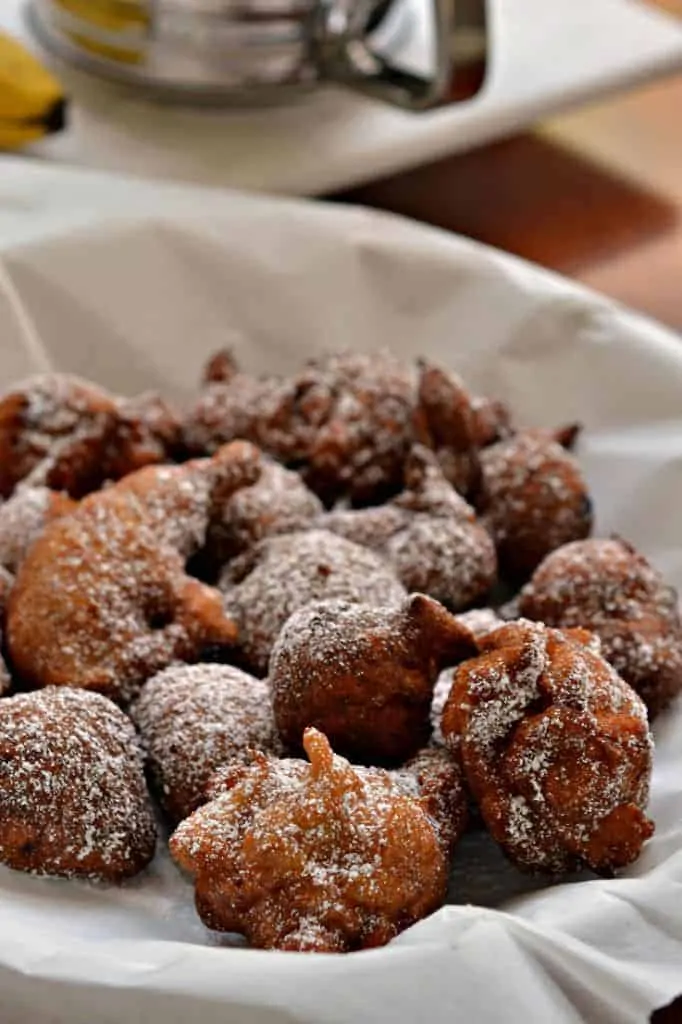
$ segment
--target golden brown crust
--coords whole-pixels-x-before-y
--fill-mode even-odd
[[[238,437],[249,439],[284,464],[300,471],[308,484],[328,504],[345,495],[356,505],[372,504],[387,498],[401,487],[404,460],[412,444],[420,443],[434,450],[449,482],[466,496],[474,492],[479,479],[478,450],[510,434],[509,413],[501,403],[469,394],[459,377],[424,361],[413,364],[402,362],[386,352],[360,354],[348,352],[320,357],[290,377],[257,377],[238,372],[230,353],[217,352],[204,372],[205,390],[185,423],[184,440],[191,454],[203,454],[220,444]]]
[[[307,484],[328,503],[344,494],[361,503],[375,500],[399,487],[403,459],[413,436],[414,371],[387,353],[364,354],[342,353],[316,359],[290,378],[258,378],[239,372],[223,380],[221,368],[217,380],[212,369],[211,380],[185,424],[185,442],[192,453],[202,453],[235,438],[247,438],[286,465],[298,468]]]
[[[676,593],[642,555],[622,539],[616,537],[609,539],[592,539],[565,545],[547,557],[536,570],[530,582],[521,592],[518,604],[520,615],[558,627],[584,626],[600,636],[603,655],[643,698],[652,718],[682,689],[682,634]]]
[[[488,532],[476,519],[474,511],[447,481],[433,453],[422,446],[415,446],[407,457],[404,470],[405,488],[395,499],[382,506],[359,509],[333,510],[320,518],[319,525],[378,552],[388,559],[408,591],[426,593],[455,611],[469,606],[485,596],[496,580],[497,563],[494,545]]]
[[[154,854],[156,829],[143,775],[141,753],[131,723],[115,705],[98,695],[66,688],[20,695],[0,701],[0,861],[17,870],[119,882],[140,872],[149,862]]]
[[[275,730],[268,684],[226,664],[172,665],[149,680],[129,712],[140,733],[159,798],[169,818],[175,825],[198,808],[206,800],[206,788],[213,774],[223,763],[244,757],[248,751],[280,752]]]
[[[405,788],[408,793],[419,797],[437,829],[449,859],[467,826],[469,817],[468,794],[459,760],[443,747],[425,747],[401,768],[391,772],[393,779]]]
[[[460,377],[422,359],[419,364],[419,380],[417,406],[415,416],[417,439],[435,452],[447,479],[463,495],[470,496],[477,490],[480,479],[479,453],[481,449],[507,436],[511,431],[509,412],[502,403],[474,396],[468,391]]]
[[[592,504],[577,461],[553,438],[552,431],[524,431],[485,449],[480,454],[481,474],[481,487],[476,499],[476,506],[496,543],[501,572],[514,580],[525,580],[547,554],[564,544],[588,536],[592,527]]]
[[[558,631],[522,620],[494,631],[479,641],[482,655],[458,667],[441,722],[447,744],[461,757],[467,781],[489,830],[511,859],[521,867],[555,873],[583,864],[606,874],[635,860],[654,827],[645,814],[651,770],[652,743],[643,702],[598,653],[598,640],[583,630]]]
[[[266,538],[309,528],[323,510],[322,502],[304,483],[299,474],[285,468],[272,460],[264,458],[259,479],[250,486],[239,489],[220,508],[209,526],[206,547],[206,555],[216,573],[230,560],[242,554]]]
[[[427,742],[430,730],[429,715],[433,687],[441,667],[456,663],[475,651],[474,637],[439,604],[424,595],[412,595],[399,606],[379,608],[340,601],[325,601],[307,606],[293,615],[283,627],[272,654],[269,673],[276,723],[283,741],[294,749],[299,748],[305,727],[314,726],[325,732],[336,747],[350,758],[364,763],[403,762]]]
[[[83,500],[73,513],[49,524],[21,566],[10,597],[7,622],[7,641],[13,664],[24,681],[33,686],[62,685],[98,690],[119,701],[129,700],[148,677],[175,661],[196,661],[207,645],[233,645],[237,629],[224,613],[220,594],[185,574],[185,562],[203,541],[214,504],[226,499],[236,488],[253,483],[260,469],[259,453],[249,445],[236,443],[220,450],[212,460],[200,460],[177,467],[148,467]]]
[[[31,482],[69,491],[79,496],[90,488],[93,471],[92,448],[100,453],[115,406],[111,397],[93,385],[65,375],[47,375],[29,379],[4,396],[0,402],[0,495],[9,497],[17,483],[37,473],[40,478]]]
[[[195,876],[197,910],[209,928],[244,933],[253,946],[272,949],[327,952],[342,952],[384,944],[405,928],[438,907],[446,896],[447,862],[442,842],[421,798],[408,796],[389,774],[379,769],[356,769],[333,753],[325,737],[311,728],[303,739],[311,764],[298,761],[279,761],[257,754],[249,766],[235,766],[225,774],[213,800],[180,825],[170,842],[171,853],[180,866]]]
[[[324,530],[308,530],[265,539],[229,565],[220,581],[220,588],[225,595],[225,610],[239,627],[239,659],[256,675],[266,675],[272,649],[287,619],[297,610],[319,600],[340,599],[363,604],[397,604],[407,595],[389,563],[373,552]]]
[[[0,495],[8,497],[22,480],[79,498],[97,489],[107,480],[115,480],[146,465],[164,461],[177,444],[179,437],[179,421],[170,408],[157,396],[147,395],[134,399],[118,399],[92,384],[64,374],[51,374],[30,378],[0,399]]]

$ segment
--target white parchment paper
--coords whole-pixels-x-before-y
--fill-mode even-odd
[[[677,586],[682,586],[682,344],[672,333],[535,268],[471,243],[375,213],[180,189],[34,167],[21,161],[0,162],[0,384],[49,366],[79,373],[126,393],[158,385],[181,401],[192,397],[203,358],[227,342],[248,368],[283,369],[320,349],[390,347],[404,355],[426,354],[461,371],[474,386],[509,401],[520,420],[547,424],[579,418],[587,429],[579,452],[596,499],[600,532],[618,530],[643,548]],[[451,905],[411,929],[387,948],[343,957],[268,953],[237,948],[203,930],[193,911],[191,889],[162,854],[149,872],[120,890],[32,878],[0,868],[0,1024],[178,1024],[195,1018],[203,1024],[407,1024],[412,1021],[547,1024],[630,1024],[682,992],[682,704],[656,723],[657,752],[651,810],[658,829],[637,864],[617,880],[584,880],[546,889],[518,874],[479,832],[466,837],[457,855]]]

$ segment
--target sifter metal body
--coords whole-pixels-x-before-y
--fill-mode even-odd
[[[87,69],[174,100],[231,103],[286,101],[298,89],[332,81],[377,95],[396,105],[417,110],[432,107],[451,97],[454,72],[468,61],[485,59],[486,47],[485,0],[28,0],[28,18],[34,33],[47,48]]]

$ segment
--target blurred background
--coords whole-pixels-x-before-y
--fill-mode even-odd
[[[514,0],[342,0],[318,6],[316,0],[3,0],[0,10],[0,149],[37,159],[186,182],[360,202],[402,214],[490,243],[569,275],[680,329],[682,304],[677,293],[682,257],[682,0]]]

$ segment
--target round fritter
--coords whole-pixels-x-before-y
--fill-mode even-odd
[[[214,788],[214,798],[181,824],[170,841],[171,854],[181,867],[195,876],[196,907],[208,928],[243,933],[254,947],[297,951],[342,952],[384,945],[402,930],[437,908],[446,897],[447,861],[442,841],[422,799],[410,796],[385,772],[379,769],[358,770],[333,753],[325,736],[310,728],[303,740],[311,764],[295,760],[276,760],[257,754],[250,765],[235,766],[224,772]]]
[[[501,627],[479,641],[482,655],[459,666],[442,718],[442,730],[447,744],[461,757],[466,779],[489,831],[510,858],[520,867],[558,874],[583,864],[605,875],[634,861],[654,827],[645,814],[652,766],[652,742],[643,701],[598,653],[599,640],[583,630],[563,632],[523,620]]]
[[[244,756],[249,749],[277,752],[279,746],[274,727],[269,687],[266,682],[254,678],[232,666],[212,664],[171,666],[148,681],[129,711],[140,733],[157,791],[167,815],[175,824],[186,817],[204,802],[206,787],[212,775],[223,763]]]
[[[164,461],[179,439],[179,422],[168,406],[155,395],[144,395],[134,399],[123,399],[112,396],[95,385],[64,374],[47,374],[30,378],[0,398],[0,495],[8,497],[20,481],[66,492],[77,499],[98,488],[106,481],[119,478],[148,464]]]
[[[258,676],[266,674],[271,651],[281,629],[291,614],[315,601],[335,598],[366,604],[398,604],[407,594],[389,564],[378,555],[327,531],[311,530],[266,539],[230,565],[221,580],[220,586],[225,596],[225,611],[238,625],[240,654],[245,665]]]
[[[385,552],[407,590],[429,594],[455,612],[486,596],[495,580],[497,563],[494,546],[485,529],[475,521],[436,518],[418,513],[408,529],[392,537]]]
[[[100,695],[67,688],[49,688],[39,692],[14,696],[0,701],[0,861],[14,869],[52,875],[93,878],[115,883],[139,873],[153,858],[156,836],[153,814],[144,779],[141,754],[132,724],[116,706]]]
[[[520,615],[558,627],[583,626],[600,636],[603,654],[625,680],[632,685],[643,698],[652,716],[665,707],[682,688],[682,637],[677,594],[641,554],[620,538],[579,541],[563,546],[544,560],[520,595],[518,605]]]
[[[233,646],[237,627],[223,612],[221,595],[185,573],[185,562],[203,543],[214,510],[238,488],[253,483],[260,469],[259,452],[248,444],[234,442],[209,459],[176,466],[150,467],[129,475],[121,482],[85,498],[74,512],[50,523],[22,563],[10,596],[7,618],[7,641],[12,664],[25,682],[33,686],[60,685],[95,689],[121,702],[132,698],[146,679],[175,661],[199,661],[206,646]]]
[[[375,607],[333,600],[311,604],[292,615],[281,632],[272,653],[269,676],[272,689],[276,724],[284,742],[294,749],[299,748],[305,727],[311,725],[325,732],[334,746],[352,759],[365,763],[404,762],[429,740],[429,709],[434,685],[440,669],[475,652],[473,637],[440,604],[423,595],[414,595],[395,607]]]
[[[566,543],[587,537],[592,529],[592,503],[577,461],[546,431],[526,431],[484,449],[480,454],[481,486],[475,503],[495,541],[502,573],[513,579],[526,579],[547,554]]]
[[[320,357],[289,378],[257,378],[241,373],[210,381],[185,425],[185,440],[191,452],[211,451],[224,442],[238,438],[249,439],[287,466],[298,469],[308,485],[327,503],[344,494],[361,503],[375,500],[399,487],[404,456],[413,438],[413,413],[415,402],[414,370],[386,352],[369,354],[344,353]]]
[[[232,371],[222,377],[222,367],[213,375],[213,358],[206,368],[203,382],[204,387],[196,404],[190,411],[183,425],[183,442],[189,453],[196,456],[211,453],[232,440],[241,438],[249,440],[282,463],[294,463],[301,446],[297,437],[290,430],[293,420],[294,391],[288,378],[273,376],[256,376],[240,371],[232,363]]]
[[[421,446],[414,447],[405,463],[405,489],[394,499],[384,506],[353,510],[334,510],[319,519],[320,525],[352,540],[372,548],[387,558],[408,591],[427,593],[453,610],[464,608],[483,597],[490,589],[496,578],[497,563],[494,545],[488,532],[476,519],[474,511],[447,482],[433,454]]]

